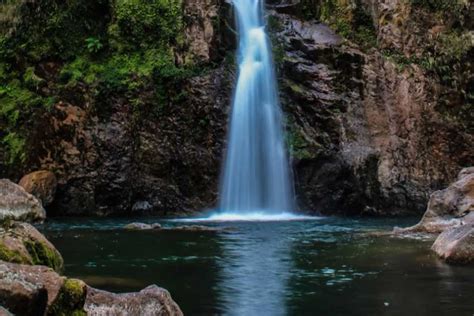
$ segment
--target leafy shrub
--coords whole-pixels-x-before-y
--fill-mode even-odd
[[[98,38],[92,37],[90,37],[85,39],[86,45],[86,47],[89,53],[98,53],[103,47],[103,45]]]

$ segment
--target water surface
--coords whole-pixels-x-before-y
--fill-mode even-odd
[[[131,219],[104,219],[100,220],[74,219],[54,220],[41,227],[63,255],[66,263],[66,275],[83,279],[92,286],[118,292],[139,290],[154,283],[167,288],[187,315],[219,314],[242,315],[474,315],[474,269],[467,267],[452,267],[438,260],[429,250],[432,240],[401,239],[368,237],[365,232],[375,230],[387,230],[395,226],[409,226],[417,220],[320,218],[308,221],[260,222],[226,222],[204,223],[210,226],[231,226],[232,230],[217,233],[193,232],[130,232],[119,229]],[[183,224],[178,222],[161,221],[168,226]],[[156,218],[146,220],[155,223]]]

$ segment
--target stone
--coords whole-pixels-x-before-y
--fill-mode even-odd
[[[449,229],[440,234],[434,243],[432,249],[439,257],[452,264],[470,264],[474,263],[474,223],[472,223]]]
[[[141,212],[139,213],[149,212],[153,210],[153,206],[147,201],[137,201],[139,202],[135,202],[132,208],[132,212]]]
[[[48,267],[24,265],[4,262],[0,261],[0,306],[16,315],[130,315],[149,315],[178,316],[183,315],[179,307],[173,300],[168,291],[155,285],[150,286],[139,292],[133,293],[116,294],[88,287],[83,281],[75,279],[69,279],[60,275]]]
[[[46,206],[52,203],[56,192],[57,182],[56,176],[52,172],[44,170],[36,171],[23,176],[21,180],[19,181],[19,185],[23,187],[25,191],[35,196],[41,201],[43,206]]]
[[[29,193],[22,187],[14,183],[7,179],[0,179],[0,223],[9,220],[27,221],[36,222],[42,222],[46,217],[46,212],[38,199]]]
[[[11,312],[18,315],[45,315],[48,307],[53,304],[64,282],[65,278],[60,276],[50,268],[42,266],[33,266],[8,263],[0,261],[0,304],[6,308]]]
[[[151,224],[141,223],[135,222],[137,223],[131,223],[124,226],[124,229],[129,230],[150,230],[161,229],[161,225],[158,223]]]
[[[0,230],[0,260],[16,263],[35,265],[43,265],[51,268],[58,272],[61,272],[63,268],[63,259],[61,255],[53,245],[34,227],[27,223],[15,222],[8,225],[4,225]]]
[[[178,305],[173,300],[168,291],[155,285],[151,285],[137,293],[130,293],[116,294],[88,287],[87,296],[84,308],[89,315],[138,315],[149,316],[153,315],[160,316],[179,316],[183,314]]]
[[[465,168],[459,172],[456,182],[452,183],[448,188],[433,193],[430,198],[426,212],[420,222],[416,225],[401,231],[421,231],[431,233],[440,233],[448,229],[471,223],[474,223],[474,168]]]

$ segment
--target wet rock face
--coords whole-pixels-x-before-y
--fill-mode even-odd
[[[474,263],[474,223],[470,223],[459,227],[449,229],[443,232],[436,240],[431,249],[436,252],[439,257],[452,264],[465,264]]]
[[[283,110],[287,118],[288,139],[296,183],[295,187],[300,208],[311,212],[380,215],[423,212],[431,193],[448,185],[461,168],[474,163],[474,136],[456,121],[438,111],[440,94],[456,101],[460,96],[446,91],[432,75],[416,64],[402,65],[384,55],[387,51],[396,50],[404,58],[419,58],[428,43],[445,27],[442,16],[425,12],[419,15],[405,2],[386,0],[337,1],[355,7],[362,6],[374,29],[377,45],[370,48],[355,43],[334,31],[335,27],[307,17],[305,10],[321,10],[329,1],[310,0],[276,1],[267,2],[271,8],[268,25],[271,31]],[[195,64],[207,69],[179,85],[178,92],[184,96],[182,101],[173,100],[137,119],[134,106],[120,93],[97,100],[81,84],[34,123],[32,160],[29,168],[55,170],[58,183],[56,199],[47,209],[52,214],[156,214],[192,212],[216,205],[220,166],[222,159],[235,70],[231,56],[235,43],[232,14],[228,2],[217,0],[186,1],[184,5],[184,43],[175,52],[176,65]],[[62,67],[51,62],[37,67],[49,81]],[[144,86],[138,93],[153,101],[145,106],[154,107],[153,89]]]
[[[23,187],[25,191],[35,196],[41,201],[43,206],[46,206],[52,203],[56,192],[57,180],[53,172],[43,170],[41,171],[37,171],[26,175],[19,181],[19,185]]]
[[[51,215],[89,214],[94,215],[125,214],[141,215],[148,214],[184,213],[209,207],[216,203],[220,163],[232,88],[232,78],[227,65],[220,65],[184,80],[175,92],[184,96],[177,100],[167,100],[158,105],[153,87],[144,87],[140,94],[147,104],[143,104],[139,118],[135,106],[118,93],[103,100],[88,96],[88,87],[78,88],[56,105],[37,122],[36,131],[33,142],[35,146],[32,165],[40,169],[55,170],[58,184],[55,201],[47,208]],[[221,62],[219,51],[223,48],[217,15],[221,15],[222,1],[204,0],[200,1],[185,1],[183,9],[189,18],[185,22],[185,39],[182,51],[176,51],[176,64],[206,65]]]
[[[87,296],[84,308],[88,314],[93,315],[146,315],[169,316],[179,316],[183,314],[178,305],[172,299],[168,291],[155,285],[152,285],[137,293],[131,293],[115,294],[95,289],[89,287],[87,291]]]
[[[325,213],[380,214],[419,213],[424,209],[429,196],[433,191],[447,185],[462,167],[474,161],[472,149],[474,137],[460,126],[444,117],[436,110],[438,83],[416,64],[402,69],[375,49],[362,51],[354,44],[343,41],[336,33],[320,22],[301,20],[298,14],[281,14],[281,7],[271,14],[276,52],[275,57],[279,71],[282,105],[288,117],[288,135],[294,166],[298,199],[301,208]],[[411,50],[413,43],[396,29],[382,29],[378,33],[382,41]],[[402,10],[389,1],[387,9],[373,8],[374,18],[393,10]],[[403,32],[410,28],[405,25]]]
[[[171,105],[158,117],[145,117],[137,125],[134,119],[133,106],[129,104],[114,103],[109,117],[104,118],[80,106],[62,102],[55,106],[40,137],[47,140],[42,143],[40,163],[43,168],[55,169],[58,180],[56,199],[49,208],[50,214],[94,214],[127,213],[142,214],[174,212],[183,212],[200,209],[213,205],[217,195],[217,186],[221,153],[221,144],[225,137],[226,113],[229,102],[230,80],[222,67],[206,75],[190,79],[184,87],[189,98],[183,103]]]
[[[38,199],[32,195],[26,192],[24,188],[6,179],[0,179],[0,222],[2,222],[9,219],[36,222],[42,222],[46,217],[46,213]]]

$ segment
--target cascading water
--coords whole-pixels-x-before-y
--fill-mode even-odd
[[[273,214],[293,211],[293,193],[286,150],[284,145],[281,114],[279,103],[270,42],[265,31],[264,18],[263,14],[264,10],[263,0],[232,0],[236,12],[239,34],[239,47],[238,51],[239,73],[234,98],[228,138],[228,145],[221,183],[221,195],[219,208],[222,213],[256,214]]]

